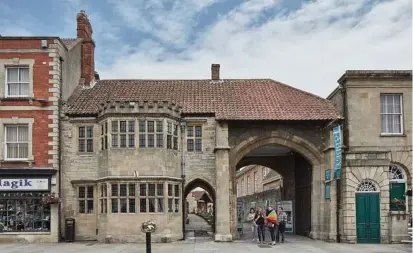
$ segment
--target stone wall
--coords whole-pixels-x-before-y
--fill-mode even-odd
[[[237,198],[237,201],[242,201],[243,203],[244,211],[243,209],[242,220],[243,222],[247,222],[248,214],[250,210],[251,206],[252,207],[256,209],[260,206],[264,211],[265,209],[265,200],[269,200],[270,204],[274,206],[275,207],[277,201],[281,201],[281,190],[279,189],[272,189],[270,190],[262,191],[262,192],[249,195],[240,197]]]

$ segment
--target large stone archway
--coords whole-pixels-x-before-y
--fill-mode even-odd
[[[236,171],[241,160],[249,153],[263,146],[274,144],[286,147],[305,158],[312,167],[311,176],[311,231],[309,234],[310,237],[316,239],[322,239],[319,232],[323,232],[323,222],[319,214],[322,209],[321,205],[325,202],[322,197],[323,184],[322,180],[323,154],[313,143],[301,137],[290,132],[282,131],[272,131],[270,132],[253,135],[240,141],[233,147],[229,153],[229,159],[231,183],[232,189],[231,194],[231,209],[232,213],[231,218],[231,232],[234,238],[237,236],[236,229],[236,215],[236,184],[235,179]],[[255,159],[250,159],[250,163]]]

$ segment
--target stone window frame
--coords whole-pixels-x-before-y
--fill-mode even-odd
[[[0,59],[0,85],[0,99],[29,99],[34,98],[33,77],[34,66],[35,60],[33,59],[27,59],[14,58],[10,59]],[[7,94],[7,70],[5,70],[9,67],[20,67],[20,66],[29,68],[29,87],[28,96],[14,97],[9,97]]]
[[[111,146],[112,149],[135,149],[137,145],[136,144],[136,135],[137,131],[136,119],[130,119],[124,118],[126,119],[112,119],[110,124]],[[125,127],[124,131],[121,131],[121,122],[125,122]],[[124,142],[125,146],[121,146],[122,142],[122,136],[126,136],[124,138],[125,144]],[[118,131],[114,131],[114,125],[115,121],[117,123],[116,126],[116,130]],[[116,146],[114,146],[114,138],[116,135]],[[133,128],[130,127],[133,126]]]
[[[187,146],[187,152],[203,152],[203,124],[201,123],[189,123],[186,130],[187,132],[186,136]],[[200,129],[200,135],[197,135],[197,129]]]
[[[167,120],[166,123],[166,148],[169,149],[175,150],[179,150],[179,123],[175,121],[169,120]]]
[[[389,189],[390,207],[390,211],[395,211],[397,210],[393,210],[391,206],[391,198],[390,193],[392,189],[391,187],[392,183],[403,184],[405,185],[405,190],[406,190],[408,186],[406,170],[401,166],[397,164],[391,164],[389,168],[389,177],[388,175],[389,181]],[[408,197],[407,195],[403,196],[405,197],[404,202],[405,200],[405,210],[401,210],[403,211],[407,211],[409,206]],[[399,175],[403,178],[395,178],[394,174],[392,174],[392,170],[393,172],[394,170],[399,172],[398,175]]]
[[[180,204],[180,200],[182,195],[181,190],[180,184],[168,182],[167,185],[167,204],[168,202],[167,211],[168,209],[167,213],[179,214],[180,212],[180,207],[179,209]],[[172,190],[170,192],[170,186]]]
[[[139,118],[137,119],[138,123],[139,144],[139,148],[164,148],[164,136],[165,130],[164,126],[165,124],[165,120],[164,118],[160,119],[152,118],[145,118],[143,119]],[[149,136],[153,136],[153,146],[149,146]],[[153,122],[153,131],[149,132],[149,122]],[[146,137],[145,138],[145,142],[144,145],[141,145],[142,136]],[[161,138],[162,142],[158,141],[158,138],[160,134],[162,134]],[[143,121],[145,125],[143,130],[143,128],[141,128],[141,124]],[[158,146],[161,142],[163,146]],[[160,129],[159,127],[159,122],[161,125]],[[158,131],[159,129],[163,131]]]
[[[254,188],[254,193],[256,193],[258,189],[256,188],[258,188],[258,184],[257,183],[258,180],[257,173],[258,175],[257,171],[254,171],[253,176],[254,183],[254,187],[253,190]]]
[[[247,185],[247,189],[246,187],[247,194],[245,195],[249,195],[250,194],[251,186],[250,181],[250,177],[248,174],[246,179]]]
[[[403,103],[404,99],[403,98],[403,94],[401,93],[380,93],[380,135],[383,136],[399,136],[404,135],[404,116],[403,109],[404,111]],[[383,113],[381,107],[382,109],[381,101],[382,97],[384,97],[385,96],[398,96],[400,100],[400,113]],[[400,132],[396,132],[390,133],[384,132],[384,130],[382,127],[382,119],[383,115],[396,115],[398,114],[400,118]]]
[[[93,184],[78,184],[80,185],[76,185],[76,213],[82,215],[95,215],[96,211],[95,204],[95,185]],[[85,188],[84,197],[80,197],[80,188]],[[83,202],[84,204],[84,212],[80,212],[80,203]],[[92,201],[92,209],[89,213],[89,201]],[[88,193],[90,188],[92,188],[92,197],[89,197]]]
[[[7,162],[34,162],[33,151],[33,128],[34,118],[23,118],[14,117],[10,118],[0,118],[0,144],[1,142],[0,149],[0,161]],[[28,125],[28,158],[24,159],[19,158],[17,159],[7,159],[6,154],[6,125]]]
[[[241,196],[244,196],[245,194],[245,185],[244,178],[242,178],[241,181]]]
[[[109,209],[111,214],[136,214],[138,210],[137,201],[136,202],[138,190],[137,189],[138,183],[133,181],[123,182],[116,181],[114,182],[110,182],[109,187],[110,185],[110,190],[108,194],[110,209]],[[117,187],[117,194],[115,197],[113,194],[113,186],[116,185]],[[116,199],[117,210],[118,211],[114,212],[113,204]],[[123,184],[125,187],[125,194],[123,195],[122,196],[121,191]],[[125,206],[125,211],[121,211],[123,210],[122,202],[124,202]],[[134,207],[134,211],[131,211],[131,206],[135,206]],[[131,205],[131,203],[135,204]]]
[[[102,214],[107,214],[108,212],[108,184],[106,183],[100,183],[99,185],[98,183],[99,195],[99,213]]]
[[[108,127],[108,121],[104,121],[100,123],[101,129],[101,138],[100,136],[101,142],[101,150],[107,150],[108,148],[108,134],[109,136]]]
[[[77,148],[77,152],[80,154],[91,154],[95,152],[95,147],[94,143],[95,133],[94,124],[80,124],[76,126],[76,130]],[[80,148],[80,141],[81,139],[85,141],[84,144],[84,151],[81,151]],[[84,127],[84,137],[80,137],[80,128]],[[88,145],[89,141],[91,141],[91,149],[89,152]],[[89,131],[87,130],[92,129],[92,135],[90,136],[88,136]]]

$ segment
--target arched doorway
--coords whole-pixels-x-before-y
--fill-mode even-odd
[[[216,215],[216,196],[215,189],[206,181],[202,179],[199,178],[192,180],[185,186],[184,190],[185,206],[184,205],[183,220],[184,224],[183,225],[184,234],[187,234],[189,232],[193,233],[195,237],[198,236],[204,237],[205,236],[209,236],[209,231],[205,231],[204,229],[197,231],[198,228],[193,228],[189,216],[191,216],[197,219],[202,219],[209,224],[212,233],[215,233]],[[188,196],[198,203],[195,204],[197,209],[193,214],[189,207]],[[201,192],[201,194],[193,194],[195,189],[199,189],[199,191],[194,192]],[[187,227],[191,227],[193,231],[188,231]],[[198,209],[202,209],[201,211]]]
[[[250,164],[259,164],[270,168],[276,171],[283,176],[284,193],[281,200],[287,200],[292,201],[295,214],[295,219],[294,232],[300,235],[308,236],[312,238],[318,238],[322,222],[318,214],[323,199],[320,193],[323,187],[321,174],[322,154],[317,148],[308,141],[297,136],[279,134],[274,133],[269,136],[255,136],[241,142],[230,151],[230,166],[232,175],[234,179],[236,172],[240,167]],[[234,231],[237,226],[237,220],[233,219],[231,226],[231,231],[234,237],[238,237],[236,231]],[[233,196],[236,196],[236,185],[232,184]],[[236,198],[232,198],[234,202],[232,206],[236,205]],[[233,218],[236,215],[233,209]],[[232,180],[233,184],[236,181]]]

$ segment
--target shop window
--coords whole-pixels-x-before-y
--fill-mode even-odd
[[[86,152],[91,153],[89,152],[93,152],[93,126],[81,126],[79,127],[78,128],[78,151],[82,153]]]
[[[6,160],[21,160],[28,159],[29,153],[29,128],[28,124],[24,124],[20,125],[5,125],[5,132],[6,136],[5,141],[5,146]]]
[[[44,193],[38,192],[24,192],[21,191],[17,192],[0,192],[0,234],[3,232],[49,232],[50,230],[51,217],[50,204],[44,206],[41,202]]]
[[[108,124],[109,123],[105,122],[101,124],[101,150],[107,150],[108,148]]]
[[[395,165],[391,165],[389,170],[390,192],[390,210],[393,211],[405,211],[407,206],[407,202],[408,198],[406,196],[406,180],[405,171],[399,166]]]
[[[107,185],[105,184],[101,184],[100,187],[100,213],[107,213]]]
[[[115,148],[134,148],[135,146],[135,121],[133,120],[128,121],[126,120],[113,120],[112,123],[111,136],[112,134],[112,147]]]
[[[89,214],[94,212],[94,187],[92,186],[79,186],[78,189],[78,212],[81,213]]]

